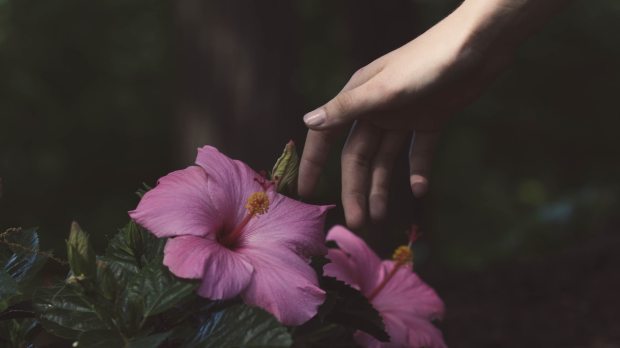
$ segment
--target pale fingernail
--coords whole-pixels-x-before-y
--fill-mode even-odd
[[[326,116],[325,110],[323,108],[319,108],[319,109],[313,111],[306,114],[303,118],[303,119],[305,123],[308,127],[315,127],[319,126],[325,122]]]
[[[423,197],[427,192],[428,188],[428,181],[423,177],[418,175],[414,175],[411,180],[411,187],[414,197],[419,198]]]

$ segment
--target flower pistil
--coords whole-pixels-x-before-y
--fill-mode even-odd
[[[234,247],[239,239],[245,226],[246,226],[253,217],[267,213],[269,209],[269,199],[265,191],[259,191],[251,194],[246,203],[245,208],[247,209],[247,213],[243,220],[229,233],[222,235],[219,241],[224,245],[230,248]]]

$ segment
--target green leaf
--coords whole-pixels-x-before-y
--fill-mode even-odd
[[[103,297],[109,301],[114,302],[116,299],[118,294],[122,289],[121,285],[117,281],[117,276],[110,267],[108,263],[101,259],[97,261],[97,276],[96,283],[100,292]],[[119,274],[118,279],[122,278]]]
[[[115,273],[127,275],[138,273],[140,268],[144,267],[150,263],[162,264],[163,258],[163,250],[166,239],[161,239],[156,237],[151,233],[137,225],[134,221],[130,221],[127,225],[116,234],[109,242],[104,258]]]
[[[20,296],[21,294],[17,283],[6,271],[0,270],[0,313],[7,309],[11,304],[13,299]]]
[[[169,272],[161,266],[152,264],[142,269],[140,273],[134,276],[128,284],[123,295],[124,303],[124,308],[128,311],[134,311],[140,314],[133,317],[139,318],[138,329],[143,326],[147,318],[164,312],[183,302],[188,300],[193,293],[196,287],[196,283],[182,280],[172,276]]]
[[[271,177],[276,183],[276,190],[281,193],[296,194],[296,187],[299,165],[299,159],[294,142],[291,140],[286,145],[282,154],[276,162],[273,168]]]
[[[30,282],[46,261],[46,257],[39,254],[39,238],[35,228],[31,229],[17,229],[13,231],[6,231],[3,239],[4,243],[0,243],[0,269],[4,270],[16,281],[21,284]]]
[[[361,330],[371,335],[380,341],[386,342],[390,339],[385,329],[383,320],[379,313],[366,298],[362,293],[343,282],[334,278],[325,276],[320,279],[321,288],[327,292],[327,298],[324,304],[320,307],[317,315],[322,317],[327,322],[336,323],[352,330]]]
[[[286,327],[282,325],[270,314],[260,309],[239,304],[229,307],[212,315],[209,321],[202,326],[193,340],[189,342],[188,347],[212,348],[229,347],[233,347],[256,348],[260,347],[267,348],[290,347],[292,343],[292,339]]]
[[[41,323],[47,331],[60,337],[73,339],[83,332],[98,330],[112,330],[117,328],[109,312],[111,309],[109,303],[99,302],[86,295],[80,285],[60,284],[49,288],[41,288],[35,294],[34,303],[35,307],[40,314]]]
[[[105,274],[101,274],[109,279],[99,278],[100,285],[106,285],[106,290],[110,290],[113,287],[123,289],[130,280],[139,273],[141,269],[149,264],[161,265],[163,261],[163,249],[165,245],[166,239],[162,239],[156,238],[153,234],[137,225],[134,221],[130,221],[125,227],[120,230],[110,241],[106,250],[105,256],[100,258],[100,262],[105,265]],[[109,283],[113,278],[116,284]]]
[[[77,340],[79,348],[108,348],[112,347],[117,348],[154,348],[158,347],[167,339],[171,332],[167,332],[129,339],[125,337],[117,331],[105,330],[98,330],[81,333]]]
[[[0,322],[0,347],[12,348],[33,347],[32,342],[32,337],[35,331],[34,329],[37,325],[37,321],[34,319],[27,318],[29,319],[14,319]]]
[[[140,337],[134,338],[130,340],[128,348],[150,348],[159,347],[170,335],[173,332],[172,331],[161,333],[151,335],[144,337]]]
[[[82,230],[78,223],[74,221],[72,223],[69,238],[67,241],[67,254],[69,263],[72,271],[75,276],[84,276],[90,279],[94,279],[96,275],[96,258],[95,253],[89,241],[89,234]]]
[[[108,348],[112,347],[119,348],[124,348],[128,347],[129,343],[127,339],[121,334],[117,331],[109,330],[94,330],[90,331],[81,333],[77,339],[77,347],[82,348]]]

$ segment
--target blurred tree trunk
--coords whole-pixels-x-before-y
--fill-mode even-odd
[[[197,147],[206,144],[215,145],[231,156],[241,158],[258,169],[268,169],[288,139],[303,134],[299,97],[292,83],[298,60],[296,36],[298,23],[292,2],[284,0],[265,2],[237,0],[180,0],[175,2],[177,39],[178,85],[178,96],[179,104],[177,116],[181,141],[179,150],[184,161],[192,161]]]

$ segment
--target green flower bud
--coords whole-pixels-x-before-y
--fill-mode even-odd
[[[89,241],[89,237],[87,233],[81,229],[77,222],[72,222],[69,238],[67,241],[67,251],[68,261],[74,276],[79,277],[84,277],[92,279],[96,278],[96,258],[95,253]]]
[[[281,193],[296,194],[296,187],[299,165],[299,159],[294,142],[291,140],[286,145],[282,154],[278,159],[272,170],[272,176],[271,178],[274,182],[276,186],[276,190]]]

